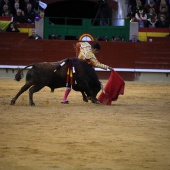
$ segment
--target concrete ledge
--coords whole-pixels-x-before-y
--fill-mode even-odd
[[[170,82],[170,70],[166,69],[145,69],[127,68],[115,68],[115,71],[119,72],[120,74],[123,73],[130,73],[134,74],[134,79],[131,80],[135,81],[166,81]],[[0,65],[0,78],[4,78],[5,77],[10,78],[14,78],[16,73],[17,73],[17,68],[23,68],[26,66],[14,66],[4,65]],[[109,70],[105,70],[97,68],[95,68],[96,72],[105,73],[103,72],[107,73],[108,71],[108,77],[109,75]],[[25,76],[27,72],[31,67],[29,67],[23,71],[25,78]],[[124,77],[124,80],[128,80],[128,76]]]
[[[170,73],[170,69],[146,69],[130,68],[114,68],[115,71],[120,72],[141,72],[145,73],[143,72],[158,73]],[[0,65],[0,69],[11,69],[24,68],[25,66],[8,65]],[[101,69],[99,68],[95,68],[96,71],[110,71],[108,70]],[[30,68],[32,67],[28,67],[28,69]]]

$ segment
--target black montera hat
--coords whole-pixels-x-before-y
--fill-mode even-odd
[[[101,50],[101,47],[99,43],[96,43],[92,45],[93,50],[94,49]]]

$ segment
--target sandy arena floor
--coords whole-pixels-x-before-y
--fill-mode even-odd
[[[72,91],[69,97],[70,105],[61,105],[60,100],[64,93],[64,88],[56,89],[54,93],[51,93],[49,88],[45,88],[34,95],[34,99],[36,106],[32,107],[28,105],[28,91],[21,95],[14,106],[10,106],[10,101],[24,84],[24,80],[17,82],[11,79],[4,79],[0,78],[0,85],[0,170],[146,170],[170,170],[170,83],[136,82],[126,82],[125,90],[125,94],[119,97],[117,101],[113,102],[111,106],[99,104],[99,105],[83,102],[80,92]],[[107,81],[102,81],[104,85]]]

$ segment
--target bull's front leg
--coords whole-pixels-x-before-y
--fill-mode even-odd
[[[84,94],[88,102],[89,99],[90,100],[91,100],[92,103],[99,104],[100,103],[93,93],[92,91],[87,91],[86,95],[87,93],[87,96]]]
[[[84,102],[88,102],[88,99],[84,92],[85,91],[81,91],[83,99]]]

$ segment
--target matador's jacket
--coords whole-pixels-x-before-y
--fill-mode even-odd
[[[92,51],[92,49],[91,45],[87,42],[79,42],[77,43],[76,44],[76,56],[80,59],[84,60],[93,67],[101,68],[107,70],[109,66],[103,64],[99,62]]]

